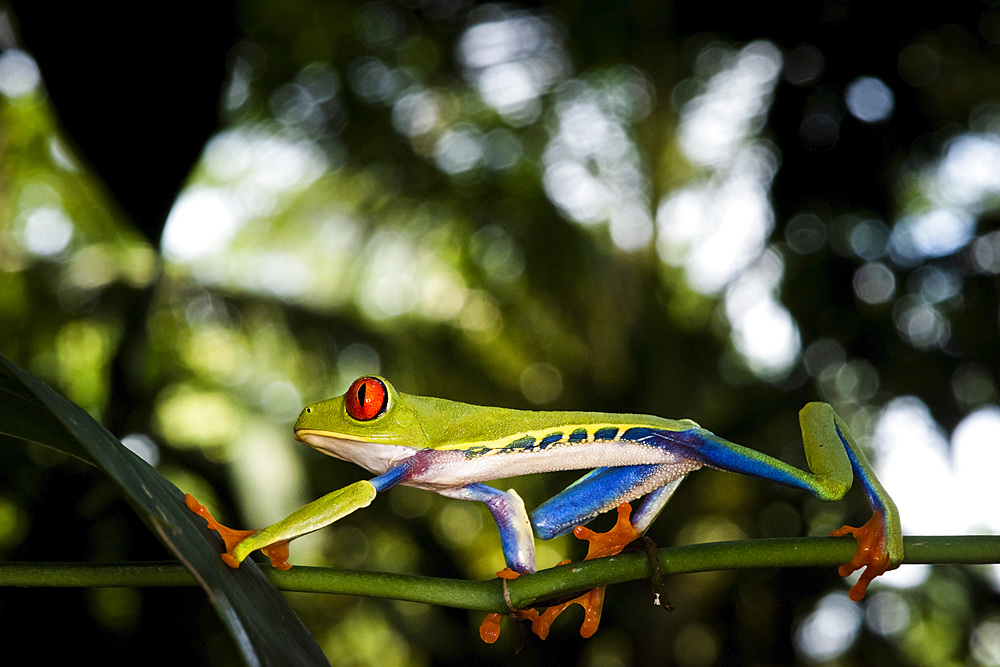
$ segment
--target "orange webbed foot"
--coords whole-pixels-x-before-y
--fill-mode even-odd
[[[583,607],[585,617],[580,629],[580,635],[584,638],[590,638],[597,630],[600,622],[603,606],[605,587],[597,587],[570,600],[547,608],[539,616],[536,612],[536,618],[532,619],[532,632],[543,640],[547,638],[552,624],[558,616],[570,606],[577,603]]]
[[[618,516],[615,526],[605,533],[599,533],[579,525],[574,530],[574,536],[589,542],[588,552],[584,560],[590,560],[618,554],[628,545],[642,535],[630,522],[631,507],[629,503],[622,503],[617,507]],[[532,631],[542,639],[548,636],[551,625],[560,614],[573,604],[580,604],[584,609],[585,618],[580,630],[581,637],[588,638],[597,631],[601,617],[605,592],[605,587],[597,587],[569,601],[547,608],[532,624]]]
[[[631,523],[630,519],[631,507],[629,503],[621,503],[617,509],[618,516],[615,526],[605,533],[599,533],[582,526],[577,526],[574,530],[574,535],[578,538],[589,542],[588,553],[584,560],[589,560],[618,554],[629,544],[642,535]]]
[[[185,503],[188,509],[205,519],[209,529],[217,532],[222,537],[227,551],[221,555],[221,559],[231,568],[238,569],[240,563],[233,554],[237,545],[243,540],[260,531],[254,530],[241,530],[229,528],[215,520],[210,511],[190,494],[186,494]],[[286,561],[289,555],[288,540],[269,545],[261,550],[269,557],[273,567],[283,570],[289,569],[291,565]]]
[[[599,624],[604,591],[604,587],[593,589],[573,599],[547,608],[541,614],[533,608],[516,610],[508,614],[493,612],[487,615],[480,627],[480,636],[483,641],[491,644],[496,642],[501,632],[500,622],[504,616],[509,616],[515,620],[525,620],[531,622],[531,631],[541,639],[547,639],[552,622],[567,608],[573,604],[580,604],[585,609],[585,620],[581,630],[581,635],[586,638],[594,634]],[[518,577],[518,573],[508,568],[497,573],[498,577],[505,580],[512,580]],[[569,564],[570,560],[560,561],[557,566]]]
[[[884,518],[881,512],[875,511],[869,521],[859,528],[846,525],[830,533],[834,538],[850,534],[854,536],[858,544],[857,551],[851,560],[839,568],[840,576],[847,576],[864,566],[865,570],[858,581],[849,591],[849,598],[856,602],[864,598],[869,583],[876,577],[887,571],[891,565],[887,549],[887,536]]]
[[[584,608],[585,617],[580,629],[581,637],[590,638],[597,630],[600,622],[605,592],[605,587],[597,587],[570,600],[548,607],[540,614],[534,609],[517,610],[510,614],[490,613],[480,626],[480,635],[484,642],[493,643],[498,639],[500,632],[500,621],[506,614],[518,620],[532,621],[531,631],[541,639],[546,639],[556,618],[571,605],[578,604]],[[617,554],[642,534],[630,522],[631,505],[624,502],[617,507],[618,516],[615,526],[604,534],[581,526],[574,528],[574,535],[578,538],[589,542],[588,552],[584,560],[590,560]],[[508,567],[496,574],[501,578],[511,580],[519,575]],[[560,562],[557,566],[568,564],[569,560]]]

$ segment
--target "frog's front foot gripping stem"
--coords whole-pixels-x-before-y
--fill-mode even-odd
[[[185,503],[188,509],[202,517],[207,521],[209,529],[217,532],[224,540],[226,551],[220,557],[230,568],[237,569],[245,556],[241,557],[237,550],[240,543],[247,538],[259,532],[255,530],[239,530],[229,528],[215,520],[207,508],[201,504],[190,494],[186,494]],[[292,566],[287,561],[289,555],[288,540],[284,540],[262,547],[261,551],[270,558],[272,566],[280,570],[287,570]]]
[[[559,615],[573,604],[580,604],[584,609],[585,617],[580,629],[581,637],[588,638],[596,632],[599,625],[604,601],[605,587],[597,587],[572,599],[547,608],[541,613],[533,609],[516,610],[509,615],[517,620],[531,620],[531,630],[540,638],[544,640],[548,635],[552,624]],[[618,554],[628,545],[640,536],[640,532],[630,523],[631,506],[627,503],[622,503],[618,508],[618,518],[615,526],[606,533],[597,533],[580,525],[574,529],[574,536],[589,542],[588,552],[584,560],[589,560]],[[480,635],[485,643],[494,643],[500,636],[500,620],[506,615],[495,611],[489,614],[480,626]],[[498,573],[502,579],[509,580],[518,576],[508,568]],[[568,564],[568,560],[558,565]]]
[[[858,543],[857,552],[851,560],[840,567],[839,574],[846,577],[860,568],[865,568],[860,578],[850,590],[849,598],[856,602],[864,598],[868,584],[875,578],[894,566],[890,561],[887,545],[887,529],[883,513],[876,510],[868,521],[861,527],[844,526],[830,533],[834,538],[852,534]]]

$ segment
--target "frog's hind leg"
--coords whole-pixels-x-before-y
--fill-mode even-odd
[[[643,464],[631,466],[599,468],[588,473],[537,509],[532,515],[536,533],[545,540],[572,530],[578,538],[589,542],[587,560],[617,554],[642,535],[664,506],[691,468],[679,467],[675,464]],[[547,608],[532,624],[532,629],[540,638],[546,638],[552,623],[569,605],[578,604],[584,608],[585,617],[579,633],[584,637],[589,637],[597,630],[601,616],[605,591],[605,587],[598,587],[570,600]],[[618,518],[614,527],[606,533],[597,533],[581,525],[595,516],[614,507],[618,507]],[[648,494],[633,519],[629,517],[631,508],[627,501]]]
[[[519,574],[535,572],[534,538],[531,529],[531,525],[523,501],[513,489],[505,492],[481,483],[473,483],[461,487],[439,490],[442,495],[458,499],[479,501],[484,503],[490,511],[498,527],[507,568],[497,573],[504,581],[516,578]],[[492,611],[484,620],[480,628],[480,635],[485,643],[494,643],[500,636],[500,621],[506,614]],[[536,620],[539,615],[534,609],[512,610],[511,615],[521,619]]]
[[[675,464],[641,464],[629,466],[598,468],[588,473],[536,509],[531,516],[536,535],[545,540],[563,535],[601,514],[646,494],[650,496],[637,513],[633,522],[642,532],[650,525],[691,467],[680,467]]]
[[[507,566],[517,573],[529,573],[535,571],[535,558],[534,541],[529,520],[523,501],[513,489],[502,491],[481,483],[474,483],[460,487],[437,491],[443,495],[458,499],[479,501],[484,503],[490,511],[497,525]]]

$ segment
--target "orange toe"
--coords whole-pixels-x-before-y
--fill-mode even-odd
[[[869,583],[876,577],[888,570],[891,564],[888,556],[886,528],[882,512],[875,511],[870,519],[861,527],[844,526],[831,532],[830,536],[839,537],[849,534],[854,536],[858,545],[857,551],[851,560],[840,567],[839,572],[841,576],[847,576],[861,568],[866,568],[857,583],[852,587],[849,593],[850,599],[857,602],[864,598]]]
[[[226,553],[222,554],[222,560],[230,567],[235,569],[239,567],[239,562],[232,554],[237,544],[247,537],[259,531],[251,530],[239,530],[229,528],[215,520],[210,511],[190,494],[186,494],[185,503],[188,509],[207,520],[208,528],[217,532],[222,538],[226,547]],[[287,542],[284,549],[284,559],[288,557]]]
[[[501,631],[500,622],[504,615],[497,612],[492,612],[487,615],[480,627],[480,634],[481,638],[485,643],[492,644],[498,640]]]
[[[548,636],[552,624],[558,616],[570,606],[577,603],[584,608],[585,617],[580,629],[581,637],[588,638],[596,632],[599,626],[603,606],[605,587],[597,587],[569,601],[546,608],[532,623],[532,631],[543,640]]]

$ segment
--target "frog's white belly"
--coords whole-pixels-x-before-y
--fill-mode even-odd
[[[648,444],[623,440],[556,444],[543,449],[531,451],[495,449],[469,456],[462,450],[419,450],[409,447],[366,442],[308,432],[297,436],[309,445],[332,456],[355,463],[379,476],[419,453],[423,460],[400,484],[433,490],[463,486],[467,484],[542,472],[651,464],[665,464],[675,467],[678,476],[701,467],[701,463],[684,457],[669,449]]]
[[[649,464],[665,464],[675,469],[678,476],[700,467],[700,463],[683,457],[672,451],[644,444],[625,441],[566,443],[534,451],[516,451],[494,450],[480,456],[466,457],[464,450],[433,452],[425,469],[401,483],[408,485],[431,489],[444,488],[529,474],[568,470],[585,470],[602,467],[613,467]]]

